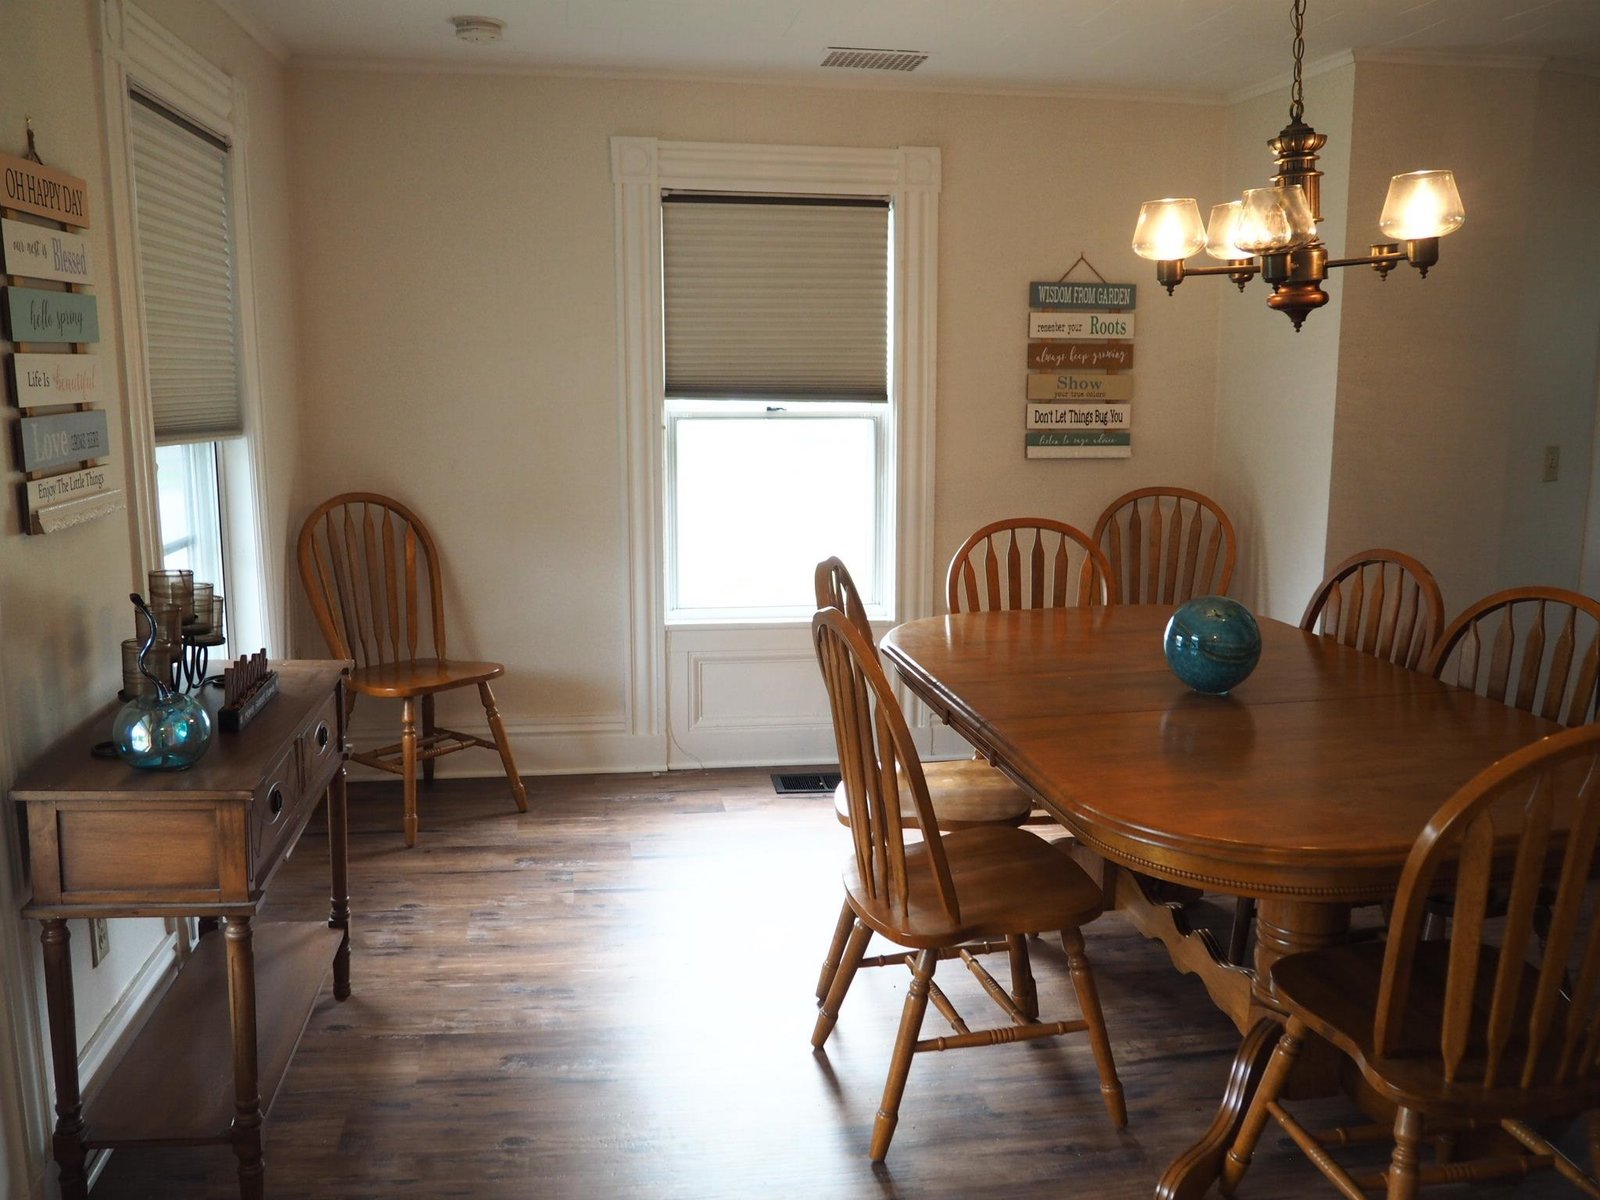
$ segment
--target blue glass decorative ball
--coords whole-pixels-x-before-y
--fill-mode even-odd
[[[128,702],[117,713],[113,726],[113,739],[119,756],[131,765],[142,769],[179,770],[188,768],[204,754],[211,741],[211,723],[209,715],[199,702],[180,692],[169,692],[165,697],[142,695]]]
[[[1202,596],[1185,603],[1174,612],[1165,629],[1163,647],[1169,665],[1178,678],[1197,692],[1221,695],[1229,692],[1249,676],[1259,661],[1261,646],[1260,629],[1252,613],[1238,602],[1223,596]]]

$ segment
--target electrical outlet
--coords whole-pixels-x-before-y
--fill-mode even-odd
[[[106,918],[94,918],[89,921],[90,933],[91,967],[98,967],[110,952],[109,928]]]
[[[1542,463],[1542,481],[1548,483],[1557,481],[1559,477],[1560,455],[1560,445],[1549,445],[1544,448]]]

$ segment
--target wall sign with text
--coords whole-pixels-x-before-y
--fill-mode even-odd
[[[1067,281],[1030,283],[1024,443],[1026,458],[1124,458],[1132,455],[1131,422],[1132,377],[1124,373],[1133,366],[1135,284]]]
[[[108,462],[111,452],[108,414],[94,403],[113,391],[106,359],[87,352],[100,339],[97,299],[83,290],[95,281],[95,267],[88,239],[81,232],[90,225],[88,188],[82,179],[25,158],[0,153],[0,271],[8,285],[0,289],[0,335],[12,344],[5,373],[9,396],[22,411],[15,435],[27,532],[38,534],[64,529],[126,507],[119,474]]]

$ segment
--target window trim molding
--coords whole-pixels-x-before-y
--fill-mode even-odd
[[[896,549],[891,600],[894,620],[933,613],[932,540],[936,375],[938,201],[942,171],[938,147],[855,148],[665,141],[651,137],[611,137],[617,291],[618,401],[623,436],[622,465],[627,542],[629,677],[625,690],[626,726],[635,735],[664,736],[667,730],[664,535],[666,488],[664,456],[661,267],[661,194],[663,189],[887,197],[893,205],[893,253],[891,351],[892,455],[897,467],[889,505]]]
[[[228,470],[254,499],[248,523],[241,522],[224,496],[221,518],[233,548],[225,586],[231,628],[273,648],[285,645],[283,612],[272,599],[282,594],[281,570],[268,553],[269,482],[262,466],[267,461],[251,233],[248,110],[243,85],[188,47],[129,0],[100,0],[108,179],[119,315],[120,366],[125,385],[124,421],[128,442],[127,485],[132,499],[135,587],[142,588],[144,573],[162,562],[156,494],[153,422],[146,359],[129,152],[129,87],[136,87],[229,143],[228,166],[233,242],[240,385],[244,435],[242,447],[223,446]]]

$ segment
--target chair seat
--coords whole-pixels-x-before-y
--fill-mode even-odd
[[[1469,1048],[1461,1072],[1469,1081],[1445,1082],[1437,1053],[1443,1021],[1450,942],[1427,942],[1418,946],[1400,1044],[1419,1047],[1418,1057],[1378,1058],[1374,1048],[1374,1021],[1386,944],[1355,944],[1282,958],[1272,968],[1273,989],[1291,1013],[1304,1021],[1315,1033],[1339,1047],[1355,1061],[1370,1085],[1397,1103],[1433,1115],[1479,1115],[1500,1112],[1531,1118],[1571,1108],[1571,1086],[1524,1089],[1518,1083],[1526,1042],[1514,1040],[1499,1074],[1504,1083],[1487,1088],[1472,1080],[1482,1077],[1483,1049]],[[1526,1029],[1538,974],[1530,965],[1526,971],[1521,1003],[1513,1019],[1513,1028]],[[1491,996],[1499,956],[1486,946],[1478,970],[1480,997]],[[1592,1085],[1591,1103],[1600,1103],[1600,1083]],[[1568,1003],[1558,998],[1558,1023]],[[1559,1053],[1559,1039],[1552,1039],[1551,1053]]]
[[[378,697],[397,698],[414,697],[452,688],[481,683],[500,676],[505,668],[498,662],[424,658],[357,667],[350,676],[350,686],[360,694]]]
[[[923,771],[938,827],[946,832],[985,825],[1022,825],[1032,811],[1032,800],[1024,791],[985,760],[963,759],[946,762],[923,763]],[[846,827],[850,824],[849,807],[843,781],[834,789],[834,804],[837,820]],[[903,791],[901,795],[901,817],[907,828],[916,828],[915,804],[911,794]]]
[[[883,898],[868,898],[853,856],[845,862],[842,874],[849,904],[864,924],[898,944],[910,948],[939,948],[972,939],[1064,930],[1086,924],[1102,911],[1102,890],[1071,859],[1064,843],[1048,843],[1030,833],[1010,826],[985,826],[944,834],[942,842],[961,909],[960,921],[952,925],[935,890],[932,872],[928,869],[926,843],[907,844],[905,855],[910,897],[903,911]]]

